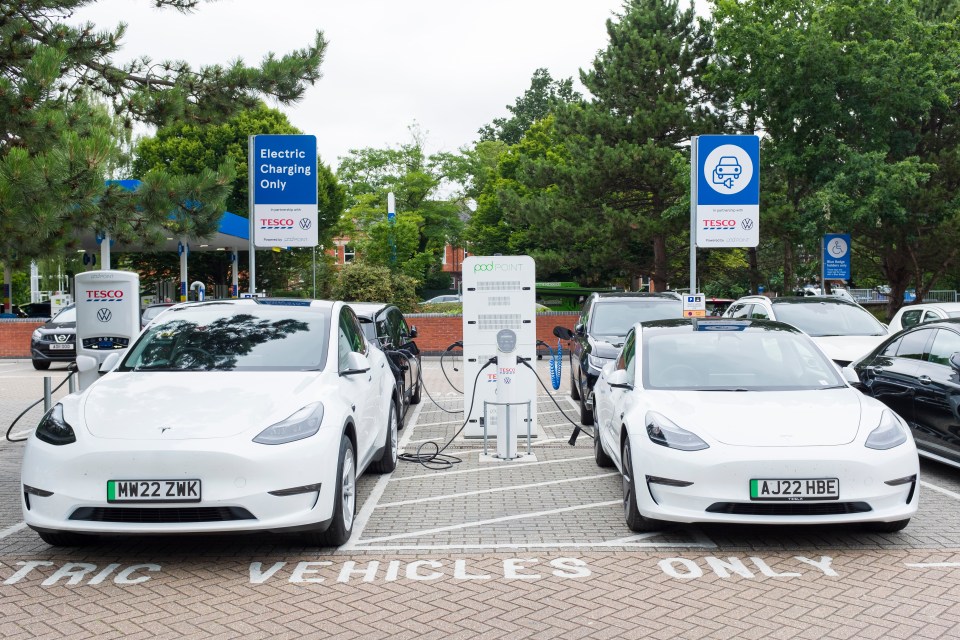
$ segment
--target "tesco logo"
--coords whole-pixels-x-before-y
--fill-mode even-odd
[[[265,218],[260,220],[261,227],[292,227],[294,224],[294,219],[281,219]]]
[[[124,294],[122,290],[86,290],[87,298],[109,298],[122,299]]]
[[[736,227],[736,220],[730,219],[705,219],[703,222],[705,228],[730,227]]]

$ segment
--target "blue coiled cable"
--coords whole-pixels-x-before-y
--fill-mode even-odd
[[[551,379],[552,385],[554,390],[559,390],[561,382],[562,360],[562,346],[559,339],[555,355],[551,349],[551,358],[549,363],[550,367]]]

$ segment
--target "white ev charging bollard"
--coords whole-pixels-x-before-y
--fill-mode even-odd
[[[139,278],[136,273],[114,270],[101,270],[80,273],[75,276],[75,295],[77,315],[76,338],[77,356],[90,356],[95,359],[99,367],[110,354],[127,348],[140,333],[139,295]]]
[[[517,336],[513,330],[503,329],[497,333],[497,370],[496,391],[497,405],[496,409],[498,426],[497,441],[497,457],[501,459],[513,459],[517,457],[517,431],[522,423],[518,418],[518,400],[513,392],[518,386],[519,377],[516,348],[517,344]]]

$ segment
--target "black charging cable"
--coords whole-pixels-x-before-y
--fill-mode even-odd
[[[407,462],[416,462],[431,470],[442,470],[451,468],[455,464],[461,463],[462,459],[452,455],[443,453],[464,429],[469,421],[473,411],[477,388],[477,382],[482,371],[489,366],[496,363],[496,357],[491,357],[478,371],[474,383],[474,390],[469,409],[461,426],[442,447],[436,441],[427,441],[420,444],[414,454],[399,454],[398,459]],[[436,449],[432,452],[423,451],[428,445]]]
[[[9,426],[6,432],[6,440],[10,442],[25,442],[29,437],[19,438],[12,438],[11,435],[14,427],[21,418],[32,409],[39,404],[44,401],[45,397],[42,397],[31,404],[17,416]],[[76,373],[76,369],[71,368],[68,376],[58,385],[51,390],[51,395],[61,388]]]
[[[418,363],[418,383],[419,387],[427,396],[433,404],[443,412],[451,414],[459,414],[463,413],[463,410],[451,410],[447,409],[438,403],[438,401],[432,396],[424,383],[422,372],[422,363]],[[417,358],[410,350],[399,349],[387,352],[391,354],[396,354],[406,359],[409,367],[409,360]]]
[[[450,379],[445,370],[444,363],[444,356],[451,351],[456,348],[462,349],[463,345],[462,341],[456,341],[447,347],[447,349],[441,354],[440,361],[441,370],[449,385],[456,391],[461,394],[465,393],[455,386]],[[459,371],[454,363],[453,367],[454,371]]]
[[[518,363],[522,364],[533,372],[535,377],[555,405],[564,417],[574,426],[574,430],[568,442],[572,446],[574,446],[579,435],[582,432],[590,438],[595,438],[595,434],[590,430],[585,429],[584,426],[572,420],[558,403],[548,388],[544,384],[537,372],[528,362],[527,358],[517,357]]]

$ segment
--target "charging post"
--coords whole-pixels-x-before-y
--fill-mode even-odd
[[[75,276],[75,294],[77,315],[76,342],[78,366],[83,356],[96,360],[95,372],[111,353],[120,353],[130,345],[140,332],[139,295],[139,278],[136,273],[116,270],[100,270],[80,273]],[[81,369],[80,384],[81,390],[96,378],[96,373],[90,375],[86,366]]]

